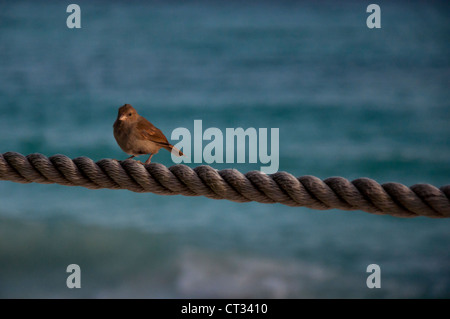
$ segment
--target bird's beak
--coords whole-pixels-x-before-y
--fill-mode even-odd
[[[126,120],[127,116],[125,115],[123,115],[119,117],[119,120],[122,121]]]

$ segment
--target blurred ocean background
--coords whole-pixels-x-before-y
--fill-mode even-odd
[[[438,187],[450,183],[450,6],[448,2],[377,1],[381,8],[381,29],[368,29],[366,25],[368,1],[247,1],[114,2],[76,1],[81,8],[81,29],[68,29],[66,8],[70,1],[1,1],[0,12],[0,152],[64,154],[70,157],[87,156],[95,161],[105,158],[126,159],[113,137],[112,127],[119,106],[130,103],[169,137],[176,127],[193,128],[194,119],[202,119],[204,127],[280,128],[280,171],[323,178],[341,176],[351,180],[365,176],[382,183],[394,181],[410,186],[417,183],[429,183]],[[255,203],[244,204],[200,198],[139,194],[124,190],[93,190],[55,185],[23,184],[0,181],[0,298],[128,298],[211,298],[450,298],[450,220],[419,218],[409,219],[335,210],[323,211]],[[81,289],[66,288],[66,266],[75,263],[81,267]],[[375,263],[381,267],[381,290],[366,287],[366,266]],[[244,172],[260,168],[261,164],[212,164],[219,169],[232,167]],[[152,161],[172,166],[170,154],[163,149]]]

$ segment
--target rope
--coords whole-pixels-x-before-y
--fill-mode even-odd
[[[439,189],[429,184],[417,184],[410,187],[397,183],[386,183],[381,185],[369,178],[359,178],[351,182],[341,177],[333,177],[323,180],[313,176],[295,177],[287,172],[278,172],[269,176],[256,170],[243,174],[234,169],[217,170],[209,166],[199,166],[193,169],[185,165],[175,165],[169,168],[161,164],[151,163],[145,166],[133,160],[118,161],[113,159],[105,159],[95,162],[85,156],[71,159],[63,155],[45,156],[41,154],[32,154],[25,156],[11,151],[0,155],[0,179],[21,183],[29,183],[33,182],[45,184],[55,183],[68,186],[81,186],[91,189],[125,189],[135,192],[149,192],[162,195],[204,196],[214,199],[225,199],[237,202],[279,203],[290,206],[302,206],[322,210],[335,208],[343,210],[360,210],[376,214],[387,214],[399,217],[411,217],[422,216],[438,218],[450,217],[450,185],[443,186]]]

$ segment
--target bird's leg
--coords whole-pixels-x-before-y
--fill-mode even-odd
[[[146,160],[145,165],[150,163],[151,161],[151,157],[152,159],[153,154],[150,154],[149,158]]]
[[[128,158],[126,159],[131,159],[135,157],[135,155],[133,155]]]

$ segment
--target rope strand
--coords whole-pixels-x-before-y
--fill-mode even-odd
[[[313,176],[304,176],[297,178],[287,172],[278,172],[269,176],[256,170],[244,174],[234,169],[217,170],[209,166],[199,166],[193,169],[185,165],[175,165],[169,168],[161,164],[151,163],[145,166],[133,160],[118,161],[113,159],[105,159],[95,162],[85,156],[71,159],[63,155],[45,156],[41,154],[32,154],[25,156],[11,151],[0,155],[0,179],[21,183],[34,183],[48,184],[55,183],[68,186],[80,186],[92,189],[125,189],[135,192],[149,192],[162,195],[204,196],[213,199],[225,199],[238,202],[278,203],[295,207],[301,206],[322,210],[335,208],[343,210],[360,210],[375,214],[387,214],[399,217],[410,217],[423,216],[437,218],[450,217],[450,185],[443,186],[439,189],[429,184],[417,184],[410,187],[397,183],[386,183],[381,185],[371,179],[361,178],[351,181],[341,177],[333,177],[323,180]]]

